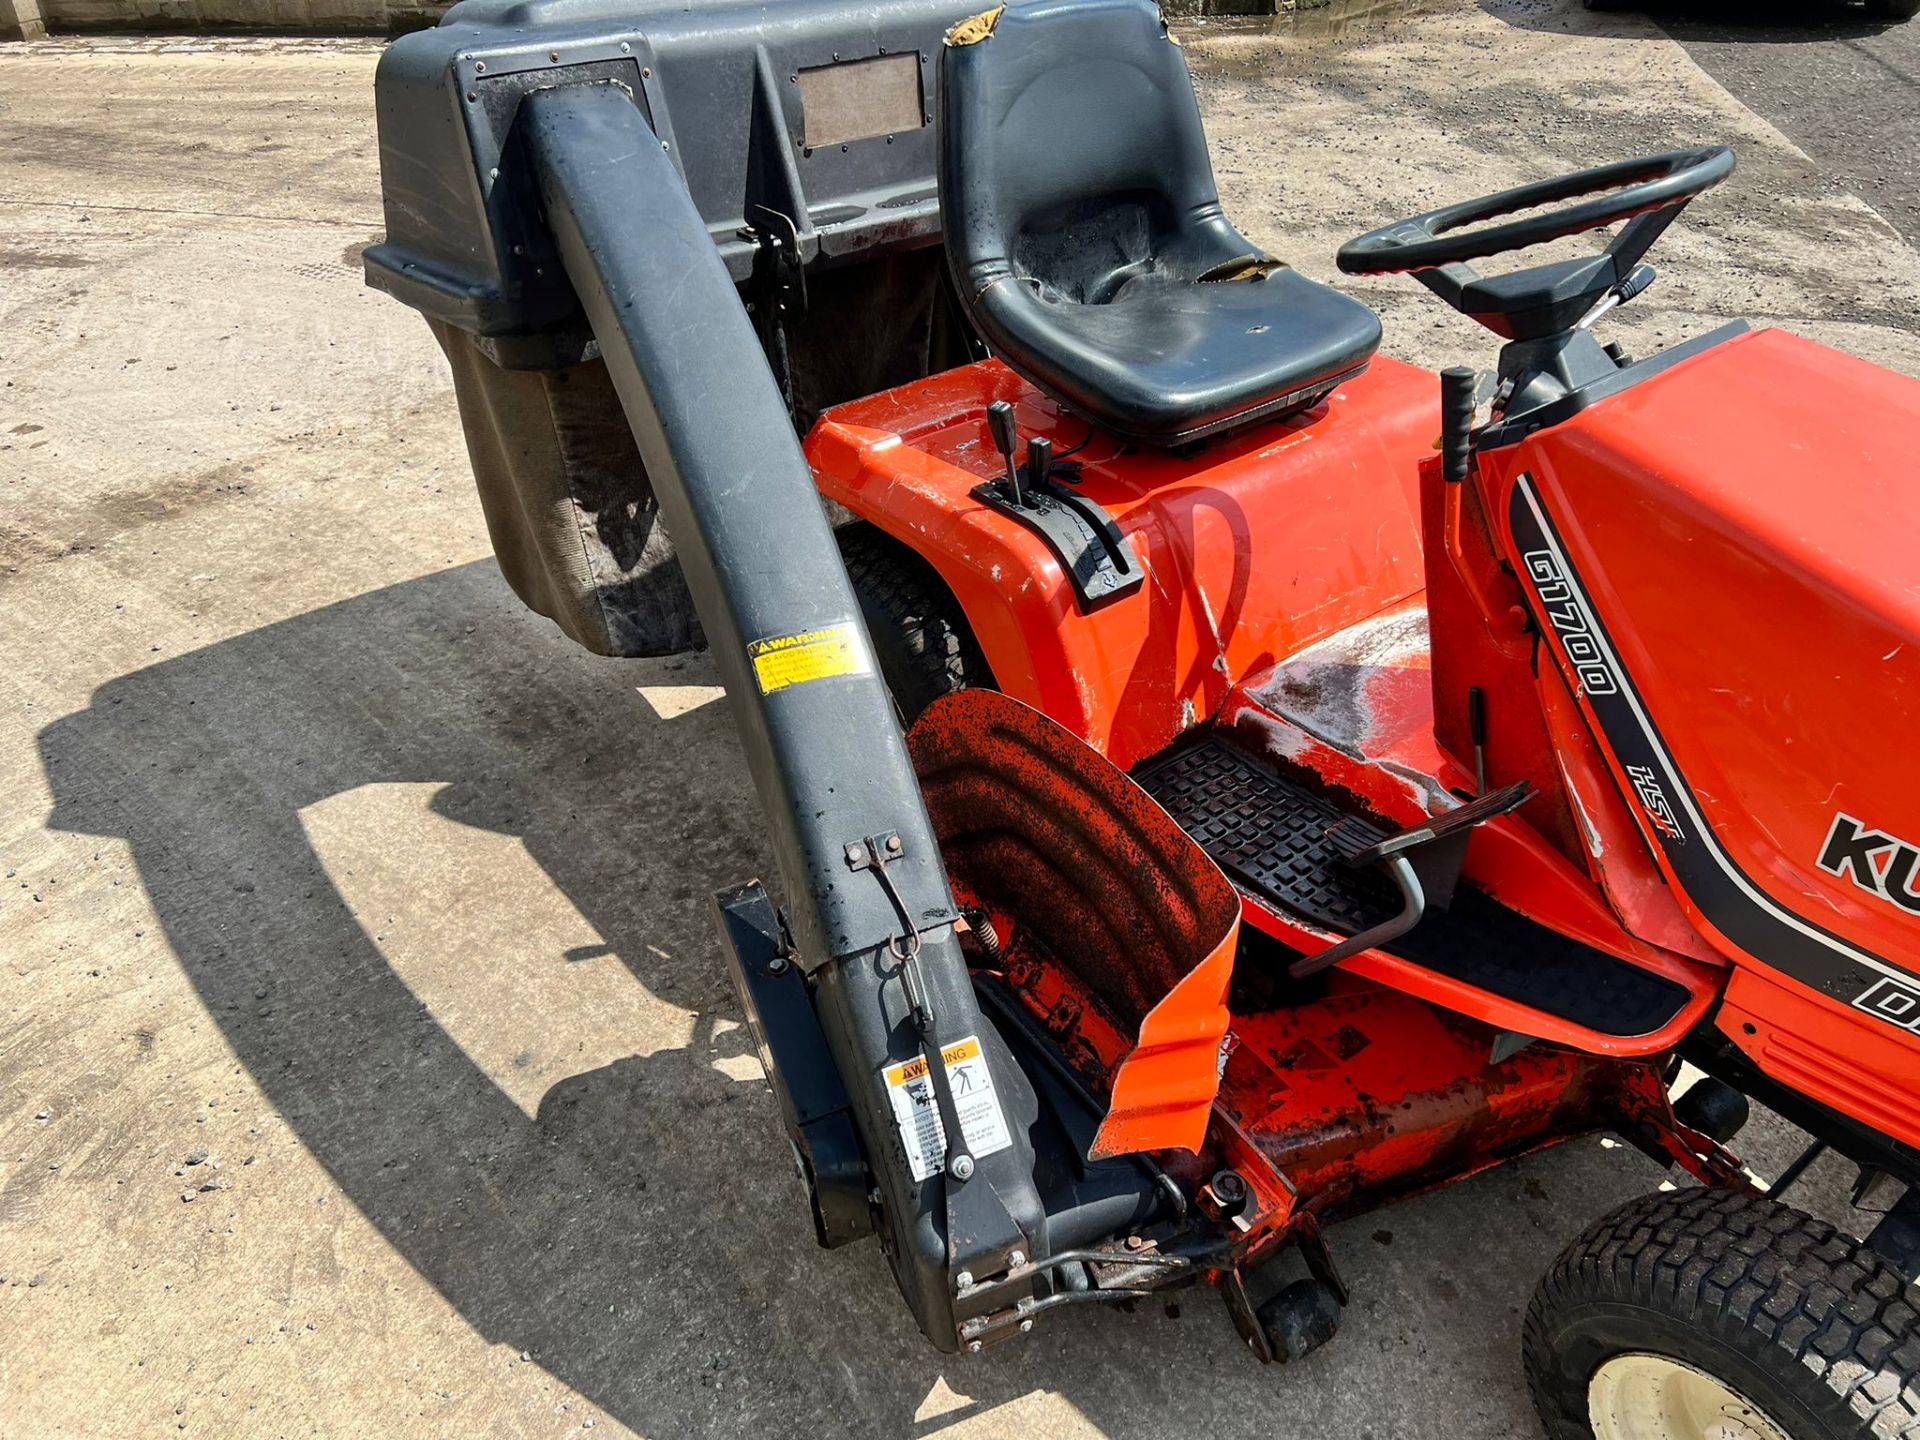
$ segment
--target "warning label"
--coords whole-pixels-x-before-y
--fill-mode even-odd
[[[977,1037],[972,1036],[944,1047],[942,1055],[968,1152],[976,1157],[994,1154],[1013,1143]],[[925,1180],[945,1166],[946,1138],[924,1056],[889,1067],[885,1072],[896,1123],[904,1144],[915,1182]]]
[[[867,673],[872,669],[858,630],[850,623],[752,642],[748,650],[761,692],[768,694],[809,681],[836,676]]]

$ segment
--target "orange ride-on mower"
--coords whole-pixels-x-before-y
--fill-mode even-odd
[[[1595,323],[1653,283],[1648,248],[1735,161],[1714,148],[1621,163],[1392,223],[1342,249],[1347,273],[1405,272],[1502,340],[1495,372],[1427,374],[1380,356],[1376,316],[1259,250],[1222,213],[1183,56],[1146,0],[1038,0],[976,15],[943,1],[471,0],[386,52],[377,78],[388,239],[367,253],[370,281],[425,312],[448,354],[495,549],[515,591],[585,646],[615,656],[709,647],[725,681],[780,873],[718,895],[718,927],[826,1246],[876,1236],[927,1339],[961,1352],[1020,1336],[1056,1310],[1211,1283],[1261,1360],[1297,1360],[1335,1333],[1347,1295],[1325,1223],[1587,1132],[1617,1132],[1685,1183],[1599,1220],[1542,1281],[1525,1323],[1525,1363],[1549,1435],[1607,1440],[1806,1440],[1920,1435],[1920,1201],[1920,765],[1907,731],[1920,704],[1920,385],[1804,341],[1736,324],[1638,360],[1599,339]],[[1794,1120],[1891,1200],[1864,1244],[1790,1209],[1726,1150],[1751,1096]],[[1482,275],[1475,262],[1607,227],[1606,249]],[[1683,1057],[1708,1076],[1669,1100]]]

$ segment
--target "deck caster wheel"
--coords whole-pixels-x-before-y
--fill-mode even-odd
[[[1674,1105],[1675,1117],[1683,1124],[1723,1145],[1735,1137],[1750,1119],[1750,1105],[1746,1096],[1725,1082],[1710,1076],[1701,1078],[1686,1091]]]
[[[1338,1332],[1344,1308],[1331,1287],[1317,1278],[1303,1278],[1288,1285],[1258,1307],[1256,1314],[1277,1364],[1301,1359],[1333,1338]]]
[[[1920,1424],[1920,1320],[1904,1278],[1865,1247],[1792,1208],[1745,1191],[1688,1190],[1639,1198],[1598,1223],[1561,1255],[1534,1295],[1525,1326],[1524,1356],[1531,1392],[1550,1440],[1864,1440],[1912,1434]]]

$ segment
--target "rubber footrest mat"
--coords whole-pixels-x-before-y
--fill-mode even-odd
[[[1215,736],[1140,766],[1133,776],[1244,890],[1342,936],[1390,919],[1399,909],[1397,889],[1377,870],[1354,870],[1343,857],[1387,834],[1265,766],[1251,755]],[[1648,1034],[1672,1020],[1687,1003],[1688,990],[1668,979],[1562,936],[1463,884],[1447,911],[1433,911],[1410,933],[1386,947],[1388,952],[1441,975],[1595,1031],[1624,1038]]]

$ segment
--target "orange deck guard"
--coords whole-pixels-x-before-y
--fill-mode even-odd
[[[1041,955],[1076,976],[1115,1030],[1138,1039],[1108,1078],[1109,1111],[1089,1151],[1093,1160],[1146,1150],[1200,1148],[1217,1091],[1240,914],[1239,898],[1220,869],[1138,785],[1094,750],[1041,712],[997,692],[970,689],[935,701],[910,731],[908,741],[955,892],[995,917],[1013,971],[1022,953]]]

